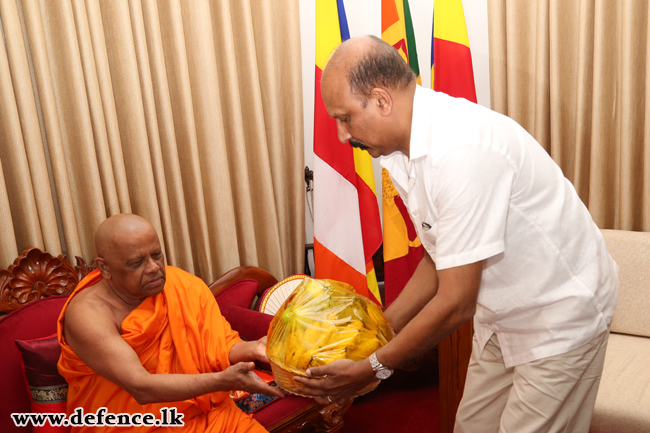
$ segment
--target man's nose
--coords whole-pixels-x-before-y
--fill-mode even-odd
[[[351,138],[351,134],[347,131],[347,129],[343,123],[339,120],[337,118],[337,128],[338,138],[341,143],[345,143],[346,142]]]

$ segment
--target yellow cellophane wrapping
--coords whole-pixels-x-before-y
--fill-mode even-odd
[[[273,319],[268,332],[267,350],[276,383],[287,392],[300,395],[295,388],[300,385],[291,378],[296,375],[305,376],[308,368],[324,365],[339,359],[363,360],[391,340],[394,335],[393,329],[385,317],[380,306],[355,292],[351,286],[343,282],[305,278],[302,282],[286,300]],[[375,381],[356,395],[362,395],[376,388],[379,381]]]

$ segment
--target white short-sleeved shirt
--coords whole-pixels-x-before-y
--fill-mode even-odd
[[[498,335],[506,367],[513,366],[570,351],[592,340],[610,324],[618,298],[618,267],[608,253],[601,233],[573,187],[544,149],[516,121],[474,103],[417,86],[414,101],[409,158],[399,152],[381,158],[381,163],[389,172],[392,180],[408,209],[422,243],[439,270],[485,260],[474,323],[478,342],[482,348],[493,333]]]

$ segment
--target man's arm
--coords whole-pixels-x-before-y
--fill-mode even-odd
[[[377,358],[382,364],[396,368],[432,347],[472,317],[475,312],[483,265],[483,261],[471,264],[437,271],[439,286],[436,294],[402,330],[394,339],[377,352]],[[326,396],[341,401],[348,398],[374,380],[374,375],[368,359],[360,361],[340,360],[321,367],[311,368],[307,371],[308,377],[327,376],[325,379],[293,378],[304,386],[298,391],[313,396]],[[398,317],[408,317],[407,312]],[[405,307],[403,311],[412,311]]]
[[[407,324],[399,335],[388,345],[378,351],[378,360],[384,364],[390,366],[398,367],[411,358],[424,352],[434,346],[461,326],[475,314],[484,261],[438,271],[439,289],[437,293],[421,311]]]
[[[81,359],[98,374],[113,382],[130,393],[139,404],[179,401],[196,397],[208,393],[218,391],[243,390],[254,393],[283,396],[279,390],[253,378],[249,373],[254,367],[254,362],[243,362],[235,364],[221,372],[197,374],[151,374],[143,367],[137,354],[120,335],[113,319],[111,309],[99,300],[95,299],[80,303],[71,302],[66,312],[64,326],[64,336],[67,343]]]
[[[385,310],[385,315],[391,324],[395,332],[400,332],[408,322],[409,322],[427,305],[436,294],[438,289],[438,279],[435,264],[429,255],[425,253],[413,274],[396,300]]]

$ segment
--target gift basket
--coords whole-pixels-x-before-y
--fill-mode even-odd
[[[321,280],[305,278],[286,300],[274,316],[268,332],[267,353],[277,385],[288,392],[299,395],[296,388],[299,384],[292,379],[293,376],[305,376],[308,368],[324,365],[339,359],[348,359],[359,361],[366,358],[393,338],[394,332],[378,305],[355,292],[349,284],[331,280]],[[362,395],[376,388],[379,381],[375,381],[356,395]]]

